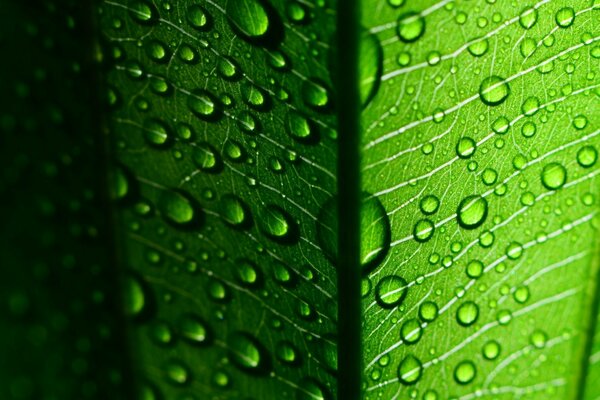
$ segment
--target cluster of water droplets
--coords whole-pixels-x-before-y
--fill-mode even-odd
[[[107,102],[111,110],[110,124],[115,141],[117,165],[112,172],[113,193],[125,231],[127,262],[131,269],[124,283],[125,311],[134,325],[133,336],[140,344],[139,361],[149,369],[140,396],[145,399],[176,398],[194,399],[209,396],[260,398],[265,393],[280,393],[287,398],[328,400],[334,391],[337,366],[336,333],[335,275],[332,260],[324,257],[314,232],[323,228],[317,216],[335,193],[336,141],[333,96],[329,74],[329,40],[333,32],[330,2],[317,2],[248,0],[223,2],[157,2],[152,1],[104,2],[98,14],[107,40],[100,56],[109,68]]]

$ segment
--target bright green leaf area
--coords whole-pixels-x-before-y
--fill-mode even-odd
[[[379,40],[383,56],[379,90],[362,114],[362,188],[381,201],[390,221],[391,238],[387,257],[363,280],[363,356],[366,399],[516,399],[572,399],[582,395],[585,372],[590,372],[585,399],[600,397],[598,346],[594,347],[588,367],[588,338],[593,329],[594,293],[597,289],[597,201],[599,183],[597,158],[600,130],[600,44],[599,3],[591,1],[543,1],[536,2],[480,1],[391,1],[374,5],[363,0],[362,26]]]

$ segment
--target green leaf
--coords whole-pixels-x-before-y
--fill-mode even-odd
[[[46,2],[38,14],[21,5],[2,6],[11,17],[0,36],[9,56],[0,115],[5,166],[0,188],[8,204],[0,249],[10,265],[0,299],[9,312],[0,319],[2,353],[0,397],[10,399],[294,399],[298,400],[369,399],[596,399],[600,397],[600,332],[598,324],[598,142],[600,134],[600,33],[598,0],[508,2],[504,0],[388,0],[384,1],[268,0],[104,0],[94,3],[93,24],[86,8],[69,0]]]
[[[375,9],[365,0],[361,24],[376,37],[384,50],[379,90],[362,114],[362,189],[381,201],[391,223],[391,241],[388,255],[363,282],[363,357],[365,368],[365,398],[400,399],[414,395],[422,399],[453,398],[577,398],[583,390],[590,332],[594,329],[593,304],[597,287],[597,152],[599,129],[598,4],[590,1],[490,2],[408,1],[395,9],[388,4]],[[599,390],[593,376],[588,385]]]

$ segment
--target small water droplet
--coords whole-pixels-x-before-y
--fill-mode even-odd
[[[410,12],[402,15],[398,18],[397,33],[401,40],[408,43],[413,42],[420,38],[424,34],[425,30],[425,19],[418,13],[414,12]]]
[[[166,190],[161,193],[158,202],[158,207],[161,213],[166,220],[171,223],[182,226],[185,225],[190,225],[196,218],[196,212],[192,202],[188,197],[188,196],[178,191]]]
[[[471,382],[475,379],[476,375],[476,368],[474,363],[470,361],[463,361],[456,365],[454,372],[454,377],[457,383],[465,385]]]
[[[423,369],[421,361],[413,355],[407,355],[402,361],[399,365],[398,370],[398,377],[401,382],[406,385],[412,385],[416,383],[420,378],[422,374],[422,369]]]
[[[541,176],[542,184],[547,188],[551,190],[556,190],[560,188],[565,184],[567,177],[567,171],[560,163],[554,162],[549,164],[548,164],[543,168]]]
[[[461,304],[457,310],[456,317],[459,324],[463,326],[468,326],[472,325],[477,321],[479,313],[479,308],[473,301],[467,301]]]

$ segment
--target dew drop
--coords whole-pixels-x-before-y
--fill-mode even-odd
[[[190,375],[188,368],[182,363],[178,361],[172,360],[167,363],[165,367],[165,372],[168,379],[172,384],[178,385],[182,385],[188,382]]]
[[[460,226],[466,229],[474,229],[482,225],[486,219],[488,212],[488,203],[482,196],[476,195],[465,197],[459,204],[457,211],[457,219]]]
[[[410,12],[400,16],[398,19],[397,32],[398,35],[401,40],[408,43],[413,42],[417,40],[424,34],[425,28],[425,19],[419,14],[415,12]]]
[[[423,321],[428,322],[432,322],[437,318],[439,309],[437,304],[433,302],[429,301],[424,301],[419,308],[419,316]]]
[[[300,140],[306,140],[310,138],[312,134],[312,129],[311,124],[308,119],[299,113],[295,111],[290,111],[287,115],[286,124],[287,132],[294,138]]]
[[[278,360],[286,364],[296,364],[298,360],[298,353],[292,343],[285,341],[278,343],[276,350],[276,356]]]
[[[260,278],[260,274],[258,268],[255,264],[250,261],[246,259],[241,259],[236,262],[237,271],[236,271],[238,280],[245,286],[251,287],[256,286],[259,282]]]
[[[143,128],[143,133],[144,137],[148,144],[157,147],[163,147],[168,144],[170,137],[167,126],[159,120],[155,119],[149,119],[144,122]]]
[[[423,219],[418,221],[415,225],[413,229],[413,235],[414,239],[418,242],[425,242],[432,238],[435,228],[434,223],[428,219]]]
[[[227,2],[226,13],[233,28],[244,36],[249,39],[254,39],[264,37],[267,33],[269,29],[270,23],[269,15],[267,11],[260,0],[237,0]]]
[[[479,313],[479,308],[473,301],[467,301],[461,304],[457,310],[456,317],[459,324],[466,327],[472,325],[477,321]]]
[[[419,204],[421,212],[425,214],[426,215],[431,215],[437,212],[440,203],[438,198],[434,195],[425,195],[421,200]]]
[[[537,9],[533,8],[528,8],[524,10],[520,14],[519,18],[519,22],[521,26],[525,29],[530,29],[535,25],[537,21],[538,15]]]
[[[567,172],[565,168],[559,163],[554,162],[546,165],[542,170],[541,179],[543,185],[547,188],[551,190],[556,190],[560,188],[565,184],[567,177]]]
[[[205,142],[201,142],[192,147],[191,158],[195,165],[201,170],[207,172],[217,172],[221,167],[221,161],[216,150],[212,146]]]
[[[321,384],[314,379],[310,378],[305,378],[298,384],[297,395],[297,400],[329,400],[329,396]]]
[[[231,226],[240,228],[245,226],[249,220],[248,213],[248,209],[241,199],[236,196],[228,194],[221,197],[221,216],[225,222]]]
[[[315,80],[309,79],[303,81],[302,88],[302,96],[304,101],[306,105],[317,110],[322,110],[326,109],[329,105],[330,99],[330,95],[328,89],[322,84]]]
[[[473,362],[469,361],[461,361],[456,367],[454,371],[454,377],[457,383],[465,385],[473,381],[476,375],[476,368]]]
[[[530,341],[533,346],[538,349],[545,347],[547,341],[547,337],[546,333],[540,330],[536,330],[531,334]]]
[[[496,359],[499,355],[501,351],[501,349],[500,345],[497,341],[493,340],[490,340],[484,345],[482,351],[484,358],[489,359],[487,360],[492,360]]]
[[[594,146],[589,145],[581,148],[577,153],[577,163],[584,168],[588,168],[592,166],[596,163],[598,154]]]
[[[377,37],[366,30],[363,30],[359,46],[359,67],[360,97],[362,106],[365,107],[373,97],[377,91],[382,71],[382,52],[381,45]]]
[[[415,319],[410,319],[404,323],[401,328],[400,335],[403,341],[408,344],[413,344],[419,341],[422,335],[422,330],[419,321]]]
[[[124,281],[123,302],[123,306],[125,314],[130,317],[134,317],[140,315],[144,309],[146,304],[146,298],[143,286],[139,280],[132,276],[127,276]]]
[[[188,96],[187,101],[188,107],[192,113],[201,119],[209,121],[216,119],[220,116],[220,108],[217,99],[210,93],[206,90],[202,89],[196,89]]]
[[[209,18],[207,13],[205,9],[198,5],[190,5],[187,10],[187,19],[191,26],[199,30],[206,30],[209,26]]]
[[[400,364],[398,368],[398,377],[401,382],[406,385],[412,385],[416,383],[420,378],[422,374],[422,369],[423,369],[421,361],[413,355],[407,355]]]
[[[231,58],[226,56],[222,56],[219,60],[217,66],[217,72],[219,76],[227,80],[236,80],[241,78],[240,70],[236,62]]]
[[[468,50],[472,55],[476,57],[480,57],[484,55],[488,50],[489,46],[488,40],[484,38],[485,39],[479,39],[468,46]]]
[[[154,6],[146,1],[139,0],[131,2],[128,6],[129,13],[132,18],[139,23],[144,24],[151,24],[155,22],[157,18],[158,13]]]
[[[468,137],[462,137],[458,142],[456,146],[456,152],[459,157],[465,159],[471,157],[475,153],[476,147],[476,142],[472,138]]]
[[[484,266],[482,262],[478,260],[471,260],[467,265],[466,269],[466,273],[469,278],[475,279],[479,278],[483,274],[484,268]]]
[[[395,275],[383,277],[377,285],[375,291],[375,296],[379,305],[384,308],[393,308],[401,304],[405,298],[408,292],[407,283],[405,279]]]
[[[265,207],[259,219],[259,226],[262,232],[268,237],[276,241],[287,243],[297,240],[296,239],[298,229],[296,224],[288,213],[278,206],[272,205]]]
[[[232,362],[239,368],[246,371],[257,371],[266,364],[265,354],[260,345],[255,338],[248,334],[243,332],[235,332],[227,338],[227,348]]]
[[[556,12],[555,19],[558,26],[562,28],[567,28],[573,24],[575,17],[575,13],[572,7],[565,7]]]
[[[182,337],[189,342],[194,344],[203,345],[207,344],[209,340],[209,332],[207,327],[205,323],[199,318],[191,314],[187,314],[182,317],[179,322],[179,331]]]
[[[507,82],[503,79],[497,76],[493,75],[483,80],[480,86],[479,93],[481,99],[483,103],[487,105],[494,106],[498,105],[505,101],[508,96],[510,92],[509,86]]]
[[[192,201],[187,196],[182,193],[177,191],[166,190],[161,193],[158,202],[158,207],[162,215],[168,222],[182,226],[191,224],[195,219],[196,215]]]

